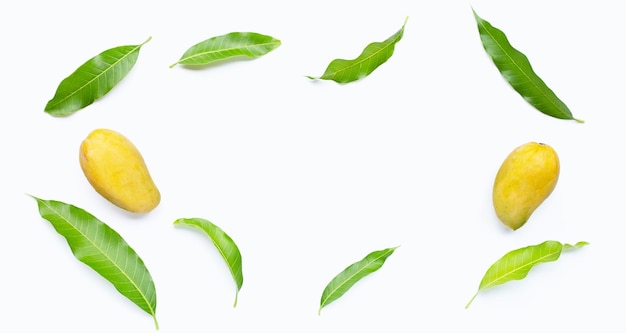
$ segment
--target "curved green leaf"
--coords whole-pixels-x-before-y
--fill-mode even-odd
[[[95,56],[80,66],[60,83],[53,98],[47,104],[45,108],[45,112],[53,116],[67,116],[91,104],[96,100],[104,96],[124,78],[130,71],[136,63],[139,53],[141,47],[152,38],[148,38],[145,42],[139,45],[133,45],[121,46],[109,49]]]
[[[344,294],[357,282],[366,276],[378,270],[384,263],[387,258],[394,252],[397,247],[372,252],[363,259],[349,266],[331,280],[322,293],[318,315],[321,313],[322,308],[341,297]]]
[[[494,27],[488,22],[479,17],[474,10],[474,16],[478,26],[479,33],[484,49],[491,58],[505,80],[529,103],[535,108],[546,115],[561,119],[574,120],[578,122],[583,122],[582,120],[574,118],[570,110],[543,81],[534,71],[527,57],[522,53],[514,48],[509,42],[505,34],[500,30]]]
[[[536,265],[540,263],[555,261],[559,258],[562,252],[568,250],[576,248],[580,248],[588,244],[587,242],[579,242],[574,245],[566,244],[562,244],[557,241],[546,241],[542,243],[514,250],[506,254],[489,268],[481,281],[477,292],[467,304],[467,309],[480,291],[508,282],[514,280],[520,280],[526,277],[529,271]]]
[[[237,304],[238,294],[243,284],[242,259],[239,249],[233,240],[221,229],[209,221],[201,218],[180,218],[173,223],[176,225],[185,225],[197,228],[203,231],[208,235],[226,263],[236,284],[236,294],[234,304],[235,308]]]
[[[326,80],[332,80],[339,83],[347,83],[361,79],[371,74],[377,68],[384,63],[393,55],[396,43],[400,41],[403,36],[405,27],[408,17],[407,17],[401,29],[383,42],[374,42],[369,44],[358,57],[352,60],[338,59],[333,60],[328,66],[323,75],[319,77],[307,76],[310,79],[315,80],[319,79]]]
[[[189,65],[205,65],[216,61],[238,56],[243,56],[251,58],[259,57],[268,53],[281,45],[281,41],[270,36],[260,34],[252,32],[234,32],[224,35],[213,37],[190,47],[176,63],[169,66],[171,68],[178,64]]]
[[[153,317],[157,330],[158,324],[156,317],[156,292],[153,280],[142,260],[137,254],[116,231],[83,209],[59,201],[45,200],[33,197],[37,202],[40,215],[51,223],[55,230],[66,239],[71,250],[76,258],[90,267],[108,281],[123,295]]]

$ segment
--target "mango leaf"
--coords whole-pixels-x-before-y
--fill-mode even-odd
[[[90,267],[108,281],[123,295],[153,317],[156,328],[158,329],[158,323],[156,317],[156,292],[153,280],[143,261],[137,254],[116,231],[83,209],[62,202],[50,200],[44,200],[34,197],[37,202],[41,217],[49,221],[57,232],[66,239],[71,251],[77,259]]]
[[[117,85],[130,71],[134,66],[137,60],[141,47],[151,39],[151,36],[143,43],[139,45],[133,45],[121,46],[109,49],[99,54],[87,61],[76,69],[73,73],[61,81],[54,96],[47,104],[45,108],[45,112],[53,116],[67,116],[74,113],[79,110],[84,108],[105,95]]]
[[[555,94],[534,71],[527,57],[511,45],[506,36],[502,31],[494,27],[487,21],[481,18],[473,11],[478,27],[479,34],[484,48],[504,78],[514,89],[519,94],[529,103],[539,111],[549,116],[560,119],[574,120],[581,123],[585,121],[574,118],[570,110],[565,103],[558,98]]]
[[[281,45],[281,41],[270,36],[252,32],[234,32],[224,35],[213,37],[192,46],[185,52],[178,62],[170,65],[170,69],[178,64],[189,65],[206,65],[213,62],[234,57],[241,56],[252,58],[259,57],[268,53]]]
[[[536,265],[540,263],[555,261],[559,258],[562,252],[572,249],[580,248],[589,244],[586,242],[579,242],[574,245],[566,244],[562,244],[557,241],[546,241],[540,244],[529,246],[511,251],[497,261],[488,269],[480,283],[478,290],[465,307],[467,309],[479,293],[484,290],[514,280],[520,280],[526,277],[530,270]]]
[[[176,225],[185,225],[197,228],[201,230],[208,235],[226,263],[236,284],[236,292],[234,304],[235,308],[237,304],[238,295],[243,283],[242,262],[242,258],[239,250],[237,246],[230,236],[217,226],[207,220],[199,218],[180,218],[173,223]]]
[[[325,80],[332,80],[338,83],[347,83],[361,79],[371,74],[377,68],[388,60],[394,53],[395,46],[402,38],[408,17],[407,16],[401,29],[383,42],[374,42],[369,44],[358,57],[352,60],[336,59],[330,62],[323,75],[318,77],[310,76],[305,77],[314,80],[320,79]]]
[[[322,308],[341,297],[344,294],[357,282],[366,276],[378,270],[384,263],[387,258],[394,252],[397,247],[372,252],[360,261],[353,263],[332,279],[325,288],[322,294],[318,314],[318,316],[321,312]]]

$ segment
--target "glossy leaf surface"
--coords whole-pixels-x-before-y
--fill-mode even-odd
[[[376,69],[390,58],[394,54],[395,46],[402,38],[404,33],[407,17],[401,29],[383,42],[374,42],[369,44],[357,58],[350,60],[340,59],[336,59],[330,62],[323,75],[318,77],[306,76],[313,80],[319,79],[326,80],[332,80],[338,83],[347,83],[364,78],[372,73]]]
[[[45,112],[53,116],[67,116],[90,105],[95,101],[105,95],[111,90],[129,73],[136,63],[141,47],[152,38],[150,38],[140,45],[133,45],[121,46],[109,49],[97,55],[86,62],[79,67],[70,75],[61,81],[54,96],[47,104],[45,108]]]
[[[353,285],[366,276],[378,270],[384,263],[389,256],[398,248],[396,247],[372,252],[360,261],[353,263],[333,278],[325,288],[322,294],[318,314],[321,313],[322,308],[344,295]]]
[[[50,200],[44,200],[34,197],[37,202],[41,217],[49,221],[57,232],[66,239],[71,251],[77,259],[90,267],[108,281],[123,295],[153,317],[157,330],[158,326],[156,318],[156,292],[153,280],[143,261],[138,255],[117,232],[94,216],[82,209],[62,202]]]
[[[549,116],[560,119],[575,120],[579,122],[583,122],[582,120],[574,118],[570,110],[565,103],[556,96],[556,95],[534,71],[527,57],[511,45],[506,36],[502,31],[494,27],[487,21],[478,16],[474,10],[474,16],[478,26],[478,29],[482,44],[486,52],[491,58],[503,77],[514,89],[519,94],[536,109]]]
[[[238,294],[243,284],[242,259],[240,252],[236,244],[232,239],[232,238],[216,225],[207,220],[199,218],[180,218],[173,223],[176,225],[185,225],[200,229],[209,236],[215,246],[226,263],[236,284],[236,293],[234,307],[237,305]]]
[[[233,32],[224,35],[213,37],[190,47],[177,62],[171,65],[170,68],[178,64],[189,65],[206,65],[213,62],[239,56],[243,57],[254,58],[264,55],[275,49],[281,45],[281,41],[270,36],[252,32]]]
[[[467,309],[480,291],[515,280],[520,280],[526,277],[530,270],[537,264],[554,261],[558,259],[563,251],[582,247],[588,244],[587,242],[579,242],[574,245],[567,244],[563,244],[557,241],[546,241],[540,244],[529,246],[514,250],[506,254],[488,269],[480,283],[478,290],[466,306]]]

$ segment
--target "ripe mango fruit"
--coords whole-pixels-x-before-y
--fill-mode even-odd
[[[497,173],[493,188],[493,203],[497,217],[505,225],[514,230],[518,229],[524,225],[533,213],[553,191],[559,178],[560,166],[558,155],[552,147],[544,143],[528,142],[514,149],[503,162]]]
[[[81,143],[79,151],[79,159],[81,168],[88,181],[95,190],[106,199],[118,207],[133,213],[146,213],[151,211],[160,204],[161,195],[152,178],[142,156],[133,143],[120,133],[109,129],[100,128],[92,131]]]

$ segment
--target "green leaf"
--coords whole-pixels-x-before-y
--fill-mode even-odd
[[[54,96],[47,104],[45,108],[45,112],[53,116],[67,116],[74,113],[79,110],[84,108],[105,95],[117,85],[130,71],[136,63],[139,53],[141,47],[152,38],[148,38],[145,42],[139,45],[133,45],[121,46],[109,49],[97,55],[86,62],[79,67],[70,75],[61,81]]]
[[[321,312],[322,308],[341,297],[344,294],[357,282],[366,276],[378,270],[384,263],[387,258],[394,252],[397,247],[372,252],[360,261],[353,263],[332,279],[325,288],[322,294],[318,314],[318,316]]]
[[[488,269],[483,278],[476,293],[467,304],[467,309],[480,291],[514,280],[520,280],[526,277],[530,270],[536,265],[540,263],[555,261],[559,258],[562,252],[567,250],[579,248],[589,244],[586,242],[579,242],[574,245],[566,244],[562,244],[557,241],[546,241],[542,243],[514,250],[506,254]]]
[[[137,254],[116,231],[83,209],[59,201],[45,200],[33,197],[37,202],[40,215],[51,223],[55,230],[66,239],[71,250],[76,258],[90,267],[108,281],[123,295],[153,317],[156,328],[158,329],[158,323],[156,317],[156,292],[153,280],[142,260]]]
[[[388,60],[393,54],[396,43],[400,41],[403,36],[405,27],[408,17],[407,17],[401,29],[383,42],[374,42],[369,44],[356,59],[351,60],[339,59],[333,60],[328,66],[323,75],[319,77],[307,76],[310,79],[315,80],[319,79],[326,80],[332,80],[338,83],[347,83],[364,78],[369,75],[377,68]]]
[[[169,66],[171,68],[178,64],[189,65],[206,65],[216,61],[239,56],[254,58],[264,55],[275,49],[281,45],[281,41],[270,36],[252,32],[233,32],[224,35],[213,37],[192,46],[185,52],[178,62]]]
[[[500,30],[494,27],[488,22],[479,17],[474,10],[474,16],[477,23],[480,37],[484,48],[486,52],[491,58],[505,80],[529,103],[535,108],[546,115],[561,119],[574,120],[578,122],[585,122],[582,120],[574,118],[570,110],[543,81],[534,71],[527,57],[522,53],[514,48],[509,42],[505,34]]]
[[[237,304],[238,294],[243,284],[242,259],[240,252],[237,246],[230,236],[217,226],[207,220],[199,218],[180,218],[175,221],[174,224],[186,225],[200,229],[208,235],[228,266],[228,267],[237,286],[234,305],[235,308]]]

